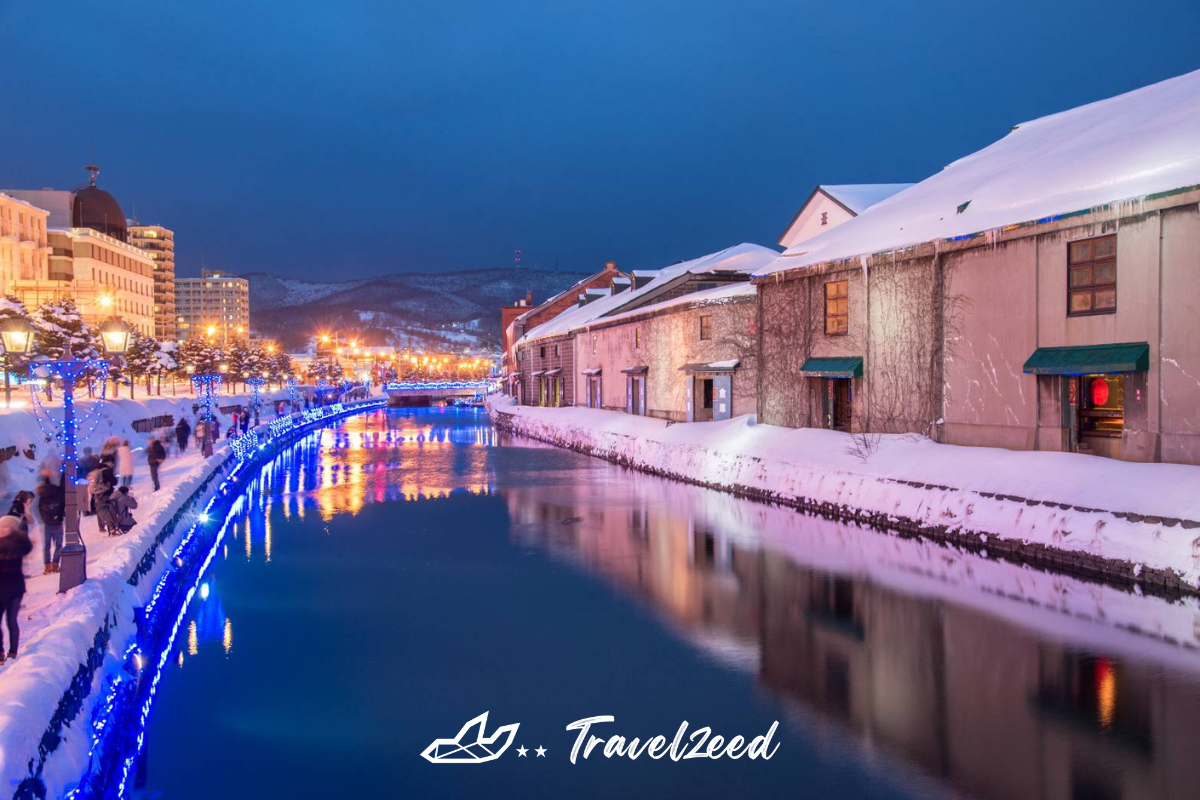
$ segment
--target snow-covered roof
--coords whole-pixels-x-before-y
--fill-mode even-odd
[[[960,238],[1010,225],[1031,222],[1178,189],[1200,185],[1200,70],[1131,92],[1021,124],[996,143],[956,161],[937,174],[868,208],[856,218],[790,249],[756,275],[764,275],[823,262],[889,251],[936,240]]]
[[[686,274],[737,273],[749,275],[767,265],[779,254],[775,250],[749,243],[744,243],[688,261],[675,264],[660,270],[654,279],[636,291],[626,291],[591,301],[587,305],[572,307],[528,332],[520,341],[529,341],[550,336],[562,335],[603,316],[614,313],[655,291],[667,283]],[[698,292],[681,296],[667,303],[692,300],[702,293]],[[753,293],[753,287],[746,283],[734,283],[733,287],[741,287]]]
[[[748,282],[736,282],[678,296],[668,300],[608,316],[601,320],[592,320],[588,322],[610,322],[630,319],[673,307],[698,307],[708,305],[717,305],[736,301],[743,298],[753,296],[756,292],[756,287]]]
[[[822,184],[819,188],[856,215],[863,213],[866,209],[914,185],[910,183],[893,183],[889,184],[862,184],[832,185]]]

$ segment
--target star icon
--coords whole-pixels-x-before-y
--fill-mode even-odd
[[[538,757],[545,757],[546,748],[539,746],[536,751]]]
[[[527,749],[522,746],[518,748],[518,753],[519,757],[525,757],[527,753]]]

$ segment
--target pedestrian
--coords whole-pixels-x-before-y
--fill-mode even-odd
[[[115,474],[109,460],[101,458],[101,466],[94,470],[88,475],[89,489],[89,496],[93,512],[97,515],[100,531],[113,535],[114,523],[110,501],[115,487]]]
[[[80,479],[85,478],[95,469],[99,467],[100,459],[94,453],[92,447],[85,447],[83,450],[83,456],[78,460],[76,478]]]
[[[115,435],[105,440],[102,446],[100,456],[101,460],[108,458],[115,460],[117,451],[120,445],[121,439]]]
[[[43,474],[42,479],[37,488],[37,506],[43,529],[43,545],[44,575],[59,572],[60,552],[63,542],[65,507],[65,489],[62,481],[58,484],[53,483],[53,475]]]
[[[220,436],[220,425],[219,418],[214,414],[210,420],[207,420],[207,424],[211,427],[209,439],[214,442],[219,440]]]
[[[18,618],[21,602],[26,589],[23,568],[24,557],[32,550],[32,543],[20,520],[12,515],[0,516],[0,615],[5,617],[8,634],[7,652],[3,646],[2,634],[0,634],[0,664],[17,656],[19,645],[19,623]]]
[[[115,525],[119,534],[128,533],[137,523],[130,511],[138,507],[138,503],[127,486],[122,486],[113,496],[111,503]]]
[[[124,439],[118,447],[116,454],[116,472],[120,477],[120,485],[128,487],[132,481],[134,467],[132,450],[128,439]]]
[[[234,410],[231,415],[231,422],[230,435],[232,438],[232,432],[237,430],[239,423],[239,414],[237,410]]]
[[[34,494],[26,490],[21,490],[16,494],[8,512],[7,516],[15,517],[19,522],[25,532],[28,533],[28,528],[30,523],[34,522],[31,506],[31,502],[34,498]]]
[[[191,434],[191,427],[185,418],[181,417],[175,428],[176,439],[180,454],[184,453],[187,448],[189,438]]]
[[[150,474],[155,492],[160,489],[159,472],[159,467],[167,457],[166,450],[161,441],[157,438],[152,438],[147,448],[147,461],[149,468]]]

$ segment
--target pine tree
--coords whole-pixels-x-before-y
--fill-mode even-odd
[[[224,355],[218,347],[204,339],[197,337],[185,341],[179,345],[175,359],[179,370],[185,371],[190,367],[193,374],[217,374]]]
[[[145,378],[147,395],[151,392],[151,376],[158,366],[159,343],[152,337],[141,334],[135,330],[131,332],[126,352],[123,358],[123,371],[130,380],[131,398],[133,394],[134,380]]]
[[[45,360],[86,359],[97,359],[101,357],[90,330],[73,302],[67,298],[43,303],[37,310],[33,320],[36,330],[35,346],[37,355]]]

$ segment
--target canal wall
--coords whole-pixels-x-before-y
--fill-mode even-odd
[[[92,519],[85,519],[83,534],[89,549],[87,582],[65,594],[56,594],[56,576],[32,578],[21,611],[23,642],[20,657],[0,668],[0,772],[4,796],[27,798],[51,796],[108,796],[114,775],[122,782],[131,762],[121,754],[135,744],[124,738],[129,732],[114,721],[148,709],[154,683],[143,683],[138,672],[151,666],[148,654],[139,650],[149,627],[152,641],[162,640],[162,617],[175,613],[188,579],[204,568],[205,543],[217,534],[209,518],[244,487],[258,462],[299,437],[345,416],[383,405],[382,398],[314,410],[262,424],[240,439],[222,441],[210,458],[194,452],[166,461],[162,490],[150,493],[141,459],[133,490],[141,504],[135,516],[140,522],[129,534],[114,539],[99,537]],[[142,418],[137,407],[114,412],[127,423],[123,434],[134,440],[129,420]],[[35,548],[24,568],[29,576],[35,560],[40,570],[40,548]],[[179,399],[179,411],[189,413],[191,400]],[[85,774],[100,779],[80,783]],[[157,604],[161,614],[146,613]],[[30,531],[37,544],[41,533]]]
[[[586,408],[546,408],[514,405],[511,398],[500,396],[491,400],[488,410],[496,427],[657,475],[899,533],[936,540],[970,552],[1013,560],[1130,588],[1168,595],[1197,594],[1200,574],[1200,467],[1163,464],[1134,464],[1078,454],[1009,451],[938,444],[917,435],[880,436],[870,443],[869,453],[852,435],[823,430],[786,428],[756,424],[753,415],[720,422],[672,424],[660,420]]]

